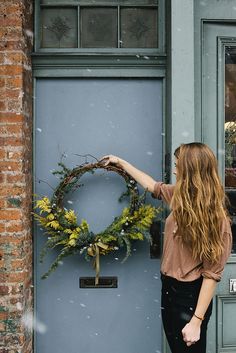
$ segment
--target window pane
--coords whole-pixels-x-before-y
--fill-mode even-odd
[[[225,66],[225,180],[226,192],[230,200],[231,205],[229,209],[233,220],[232,228],[233,232],[233,253],[236,253],[236,48],[232,47],[226,47]]]
[[[41,47],[46,48],[72,48],[77,47],[77,8],[46,8],[42,10],[42,16],[41,39]]]
[[[156,48],[158,45],[157,26],[158,16],[157,12],[157,8],[121,8],[121,47],[126,48]]]
[[[113,48],[117,47],[117,8],[101,7],[90,7],[81,8],[81,48]]]

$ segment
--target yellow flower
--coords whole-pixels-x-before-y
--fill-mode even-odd
[[[77,218],[74,212],[74,210],[70,210],[65,212],[65,217],[69,223],[74,224],[76,224],[77,220]]]
[[[56,230],[60,228],[60,225],[58,221],[53,220],[49,222],[45,225],[48,227],[50,227]]]
[[[76,231],[73,231],[69,238],[70,240],[73,239],[78,239],[79,235]]]
[[[71,239],[68,241],[68,245],[74,247],[76,244],[76,240],[75,239]]]
[[[68,228],[67,227],[64,231],[65,234],[71,234],[72,232],[72,230]]]
[[[122,212],[122,216],[125,217],[129,216],[129,208],[125,207]]]
[[[80,226],[80,228],[81,228],[83,232],[85,232],[89,230],[89,226],[86,220],[82,219]]]
[[[128,234],[130,238],[135,240],[136,239],[140,240],[144,240],[144,237],[142,233],[138,232],[136,233],[130,233]]]
[[[49,213],[51,214],[48,214],[46,218],[51,221],[52,220],[56,219],[55,218],[54,214],[53,213]]]
[[[50,201],[47,197],[43,197],[42,199],[37,201],[36,204],[36,208],[39,208],[41,210],[40,213],[45,212],[50,213],[51,211],[51,206]]]

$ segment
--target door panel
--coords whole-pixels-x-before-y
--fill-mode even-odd
[[[35,227],[34,241],[35,247],[35,294],[36,298],[35,309],[37,319],[44,324],[45,330],[36,330],[35,343],[37,353],[85,353],[139,353],[162,352],[160,308],[160,259],[150,259],[149,246],[146,242],[136,244],[132,256],[122,265],[121,261],[124,253],[115,253],[101,259],[101,276],[118,276],[118,288],[106,289],[79,289],[79,277],[95,275],[91,264],[79,257],[67,258],[57,270],[46,280],[41,280],[40,276],[46,271],[56,255],[56,251],[48,255],[43,265],[39,263],[39,253],[44,241],[39,227]],[[63,162],[70,167],[84,163],[86,158],[77,155],[90,154],[98,159],[105,154],[117,154],[158,179],[162,179],[162,102],[163,96],[161,80],[130,79],[38,79],[36,83],[35,152],[35,192],[40,195],[51,195],[53,189],[59,181],[50,173],[57,168],[57,163],[64,155]],[[79,219],[86,218],[93,231],[98,231],[107,226],[125,205],[117,202],[119,196],[124,190],[124,183],[118,176],[111,173],[98,172],[94,175],[83,175],[84,186],[65,201],[68,207],[75,209]],[[154,203],[149,194],[148,201]],[[87,157],[91,162],[93,157]]]
[[[236,207],[235,200],[235,189],[229,186],[230,179],[225,178],[224,172],[234,173],[234,165],[227,165],[230,163],[229,159],[235,156],[229,156],[229,148],[233,150],[233,146],[227,146],[227,142],[225,130],[231,120],[230,113],[232,109],[229,105],[227,94],[227,87],[231,83],[226,81],[228,78],[227,67],[225,70],[225,57],[227,47],[236,46],[236,23],[230,22],[203,22],[203,32],[202,63],[203,67],[202,78],[202,106],[203,138],[204,142],[211,146],[218,157],[220,170],[223,180],[225,179],[226,193],[228,193],[232,203],[230,210],[233,221],[232,227],[233,233],[233,245],[232,254],[226,266],[222,280],[218,286],[214,304],[213,314],[208,333],[208,351],[211,352],[224,353],[222,352],[232,353],[236,352],[235,320],[236,316],[236,293],[230,292],[230,279],[235,279],[236,267],[236,257],[235,253],[236,249],[236,220],[234,212]]]

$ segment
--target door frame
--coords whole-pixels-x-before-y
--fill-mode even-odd
[[[171,151],[171,137],[168,127],[170,123],[166,116],[166,108],[167,104],[166,93],[166,75],[165,60],[160,59],[158,64],[155,58],[152,62],[152,58],[147,67],[145,58],[144,67],[127,67],[116,66],[112,68],[96,67],[83,64],[81,65],[80,60],[76,60],[75,56],[71,57],[66,56],[60,57],[49,56],[47,55],[43,56],[33,55],[33,127],[33,174],[35,177],[35,166],[34,162],[36,157],[35,139],[36,129],[35,119],[36,115],[36,80],[42,78],[72,78],[85,79],[94,78],[98,79],[121,78],[121,79],[128,78],[133,79],[137,78],[152,79],[158,79],[162,80],[163,91],[162,102],[163,111],[162,118],[162,125],[163,129],[162,140],[162,159],[163,181],[169,182],[169,173],[166,171],[170,169],[168,156]],[[163,353],[169,353],[167,341],[165,337],[164,330],[162,329],[161,337],[162,335]],[[36,285],[34,287],[34,314],[37,307]],[[37,335],[34,333],[34,351],[36,352],[36,346]],[[37,263],[37,256],[34,250],[34,263]],[[36,270],[34,267],[34,285],[36,282]],[[33,232],[35,234],[36,225],[34,225]],[[35,186],[35,180],[33,184],[33,189]]]
[[[207,82],[207,74],[205,57],[204,46],[206,31],[206,25],[234,25],[236,30],[236,20],[202,20],[201,25],[201,41],[202,45],[201,56],[201,68],[202,66],[201,75],[201,117],[200,124],[197,129],[200,130],[202,141],[213,141],[212,146],[217,156],[219,163],[219,168],[223,181],[224,179],[224,158],[223,154],[219,153],[219,150],[224,150],[224,138],[221,127],[223,126],[224,120],[224,83],[225,75],[224,71],[225,59],[225,49],[227,45],[236,44],[236,36],[224,35],[216,35],[216,78],[216,95],[213,99],[215,100],[213,107],[215,108],[216,120],[216,124],[214,127],[214,131],[211,129],[207,129],[206,125],[209,124],[209,112],[207,109],[209,103],[207,97],[205,97],[205,93]],[[212,110],[212,105],[209,106]],[[216,131],[216,134],[212,133]],[[210,124],[212,124],[211,120]]]

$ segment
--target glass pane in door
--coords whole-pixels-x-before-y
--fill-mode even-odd
[[[226,191],[230,201],[230,205],[229,210],[233,220],[232,228],[233,232],[233,253],[236,253],[236,48],[230,46],[226,47],[225,58],[225,183]]]

